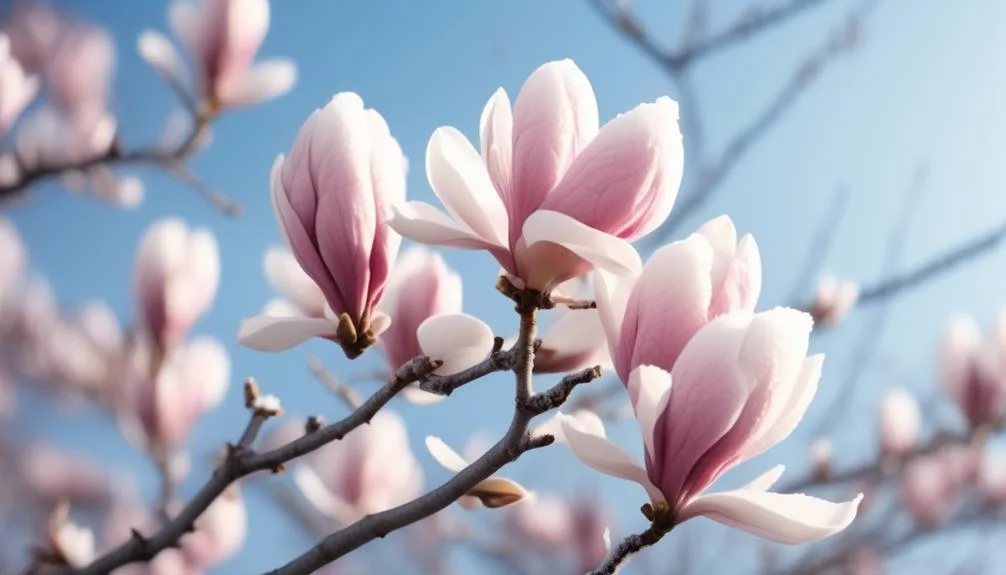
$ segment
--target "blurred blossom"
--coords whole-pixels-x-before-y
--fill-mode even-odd
[[[182,220],[170,218],[158,221],[147,230],[137,249],[134,271],[134,288],[140,314],[140,322],[161,352],[166,351],[178,344],[200,316],[208,310],[216,294],[220,275],[220,266],[217,242],[211,231],[205,228],[189,229]]]
[[[572,543],[578,564],[578,572],[586,572],[600,565],[609,552],[611,547],[609,526],[611,521],[604,508],[600,497],[578,496],[571,504],[573,531]]]
[[[420,324],[416,333],[421,353],[432,359],[443,363],[432,372],[437,375],[454,375],[480,362],[488,356],[494,344],[494,337],[491,330],[484,322],[468,314],[442,314],[429,317]]]
[[[818,438],[810,445],[810,457],[812,473],[815,480],[820,481],[826,479],[830,474],[832,464],[833,450],[831,441],[826,438]]]
[[[921,423],[921,418],[917,401],[905,388],[895,387],[887,391],[881,400],[879,421],[881,447],[884,454],[897,457],[901,457],[914,450],[918,441]]]
[[[357,358],[388,327],[390,319],[377,309],[399,250],[400,238],[385,224],[391,203],[405,198],[405,170],[402,152],[383,118],[375,110],[365,109],[362,99],[354,93],[339,93],[323,109],[316,110],[301,128],[289,156],[278,156],[271,174],[271,195],[281,233],[303,271],[313,280],[325,297],[324,317],[253,317],[242,322],[238,336],[242,344],[260,351],[281,351],[315,336],[339,342],[348,357]]]
[[[519,502],[528,496],[529,492],[520,484],[508,478],[500,476],[492,476],[482,481],[475,486],[457,501],[465,509],[475,509],[483,506],[489,508],[499,508]],[[453,473],[459,473],[484,453],[484,450],[478,453],[474,453],[468,458],[463,457],[451,448],[439,438],[434,436],[427,436],[425,442],[428,451],[439,464]]]
[[[182,446],[198,419],[220,403],[227,390],[230,374],[230,362],[225,348],[214,339],[201,336],[169,352],[153,379],[146,375],[150,351],[142,346],[136,347],[127,374],[125,401],[120,407],[120,421],[126,436],[141,448],[166,449],[169,453]]]
[[[181,541],[182,549],[190,565],[201,570],[208,570],[235,555],[244,545],[247,528],[247,516],[241,490],[237,484],[233,484],[212,503],[195,523],[195,531],[183,537]]]
[[[569,545],[573,542],[574,522],[572,510],[567,502],[557,497],[537,494],[509,507],[505,517],[508,530],[516,537],[523,547],[535,547],[539,552],[552,553]]]
[[[24,245],[13,223],[0,215],[0,312],[5,312],[5,307],[13,296],[13,292],[22,278],[27,258]]]
[[[19,63],[10,52],[10,42],[7,36],[0,32],[0,138],[4,137],[7,132],[27,105],[35,98],[39,88],[38,78],[26,74]]]
[[[110,36],[105,30],[85,23],[67,22],[60,28],[59,39],[44,66],[43,73],[55,103],[63,110],[73,115],[84,114],[103,114],[107,107],[116,57],[115,47]]]
[[[979,328],[972,318],[963,316],[951,319],[942,336],[938,358],[938,371],[943,390],[957,405],[972,426],[994,424],[1001,420],[1006,396],[1006,312],[997,317],[990,334],[983,340]]]
[[[429,140],[426,157],[427,174],[432,187],[449,214],[421,201],[396,205],[391,225],[401,234],[417,242],[489,251],[517,284],[545,292],[596,267],[620,274],[639,272],[639,256],[628,242],[651,233],[668,217],[677,194],[683,171],[683,150],[676,102],[664,97],[619,115],[599,129],[597,103],[589,80],[570,59],[546,63],[533,72],[522,87],[513,107],[504,89],[497,89],[485,107],[480,120],[481,155],[455,127],[439,127]]]
[[[949,468],[945,459],[937,455],[917,457],[905,464],[901,474],[900,487],[901,502],[909,514],[920,526],[935,526],[949,517],[958,494],[958,485],[952,476],[953,470]]]
[[[370,424],[354,429],[340,441],[332,442],[294,462],[292,472],[295,483],[304,497],[321,512],[343,523],[351,523],[367,515],[379,512],[409,501],[420,493],[422,486],[422,470],[410,448],[408,434],[403,420],[397,414],[383,409],[371,419]]]
[[[50,106],[43,106],[34,110],[25,117],[17,134],[15,145],[20,162],[29,169],[50,164],[75,163],[102,156],[107,153],[114,141],[117,126],[115,117],[104,109],[90,108],[76,112],[69,112]]]
[[[53,505],[60,501],[67,501],[74,505],[103,504],[109,500],[116,487],[115,482],[104,472],[96,461],[61,451],[53,447],[39,443],[32,443],[24,447],[18,459],[19,472],[24,486],[28,488],[31,496],[47,505]]]
[[[847,575],[883,575],[883,567],[881,559],[872,549],[862,549],[852,554],[848,560],[847,565]]]
[[[993,506],[1006,504],[1006,453],[1001,449],[995,449],[988,452],[983,459],[980,471],[979,484],[983,494]]]
[[[850,280],[841,280],[831,275],[825,275],[819,280],[812,304],[809,311],[816,321],[825,325],[833,325],[843,320],[854,307],[858,299],[860,290],[859,285]]]
[[[422,354],[417,335],[418,328],[426,320],[434,315],[460,313],[462,309],[462,277],[447,266],[440,255],[417,246],[404,250],[392,272],[378,308],[391,318],[391,325],[380,337],[379,343],[388,363],[389,373],[393,373],[406,362]]]
[[[269,28],[270,9],[268,0],[174,0],[170,5],[168,17],[173,34],[181,42],[191,58],[195,68],[197,87],[210,104],[211,108],[248,105],[286,94],[296,82],[296,67],[290,60],[274,59],[256,63],[255,56]],[[158,32],[145,31],[139,41],[140,54],[160,73],[176,84],[188,84],[180,57],[168,39]]]
[[[758,248],[753,236],[747,234],[738,241],[735,226],[729,217],[721,216],[708,222],[686,239],[669,244],[657,250],[648,260],[640,276],[619,278],[599,272],[594,274],[597,302],[617,373],[634,399],[636,391],[631,384],[630,372],[643,365],[653,365],[670,372],[685,346],[701,328],[717,317],[735,310],[753,311],[761,289],[761,266]]]
[[[561,306],[552,313],[553,319],[550,325],[545,328],[541,336],[541,345],[535,355],[534,369],[535,373],[564,373],[576,371],[600,364],[603,370],[612,364],[606,336],[598,309],[569,309]],[[591,300],[593,295],[589,283],[582,278],[575,278],[557,286],[553,294],[579,300]]]
[[[779,465],[740,489],[710,494],[703,493],[727,470],[768,450],[791,434],[815,395],[824,356],[806,356],[813,321],[807,314],[784,307],[761,313],[736,311],[718,317],[702,327],[680,353],[671,373],[650,364],[636,368],[630,376],[629,389],[634,389],[633,406],[642,434],[646,455],[644,468],[633,456],[606,438],[603,430],[589,429],[571,416],[562,419],[565,436],[574,453],[587,464],[604,473],[639,483],[649,495],[652,516],[678,524],[700,515],[776,542],[794,544],[820,540],[845,529],[855,518],[862,494],[847,502],[835,503],[800,494],[768,493],[784,470]]]
[[[32,0],[13,2],[3,32],[9,36],[13,54],[30,73],[41,73],[59,42],[63,27],[67,21],[67,17],[41,2]]]

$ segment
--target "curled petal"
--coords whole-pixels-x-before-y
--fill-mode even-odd
[[[241,344],[257,351],[276,352],[291,348],[313,337],[332,338],[336,337],[337,325],[328,319],[320,318],[278,317],[256,316],[243,321],[239,327],[238,339]]]
[[[630,387],[635,390],[636,401],[633,406],[642,434],[644,443],[647,453],[651,458],[655,457],[654,429],[660,417],[666,409],[669,401],[672,385],[671,374],[661,368],[653,366],[641,366],[633,371],[630,377]]]
[[[420,243],[470,249],[489,249],[502,247],[488,241],[455,220],[425,202],[414,201],[392,206],[392,217],[388,223],[400,235]]]
[[[469,463],[459,454],[451,448],[441,439],[435,436],[427,436],[425,440],[425,444],[428,450],[435,460],[442,466],[450,471],[457,473],[467,467]]]
[[[163,34],[148,29],[142,33],[138,40],[138,49],[142,57],[163,77],[171,83],[181,83],[185,77],[184,67],[180,56],[172,43]]]
[[[522,237],[528,249],[538,243],[553,243],[566,249],[595,267],[619,275],[638,275],[642,268],[641,259],[635,249],[626,241],[592,228],[560,212],[540,210],[530,215],[524,223]],[[534,265],[547,266],[550,262],[535,262]],[[569,277],[565,277],[560,281],[565,281]]]
[[[786,494],[772,493],[755,489],[741,489],[701,496],[686,505],[679,516],[682,522],[700,515],[778,543],[791,544],[809,543],[829,537],[847,528],[855,518],[863,494],[847,502],[835,503],[802,494]]]
[[[426,319],[417,329],[417,336],[420,347],[424,354],[432,359],[444,362],[433,372],[439,375],[451,375],[474,365],[486,358],[493,347],[494,337],[488,325],[473,316],[466,314],[439,314]]]
[[[292,61],[283,59],[276,59],[258,63],[249,68],[238,82],[228,86],[220,95],[221,101],[228,106],[245,106],[282,96],[291,90],[297,81],[297,67]]]

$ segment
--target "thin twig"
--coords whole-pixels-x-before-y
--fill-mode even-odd
[[[630,535],[617,545],[610,555],[602,564],[587,575],[614,575],[630,557],[646,547],[654,545],[670,530],[654,522],[648,529],[638,534]]]
[[[308,361],[309,369],[314,377],[333,393],[351,410],[357,409],[362,402],[362,400],[356,391],[338,379],[326,370],[321,360],[315,357],[311,357]]]

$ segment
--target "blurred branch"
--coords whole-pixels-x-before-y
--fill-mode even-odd
[[[517,342],[511,350],[516,354],[512,368],[515,374],[515,406],[509,427],[503,437],[484,454],[449,480],[431,491],[405,504],[366,517],[326,537],[306,552],[279,568],[270,572],[275,575],[298,575],[312,573],[323,566],[376,539],[435,514],[449,506],[505,465],[515,460],[527,451],[546,446],[555,441],[553,435],[533,436],[528,432],[529,424],[541,406],[555,407],[554,403],[560,398],[564,401],[574,386],[589,381],[586,377],[569,376],[551,389],[538,394],[534,394],[532,377],[537,326],[536,310],[541,303],[541,294],[528,291],[506,294],[515,299],[520,317],[520,328]],[[498,351],[502,344],[498,343],[487,362],[503,354]]]
[[[849,196],[849,189],[843,186],[835,191],[833,198],[809,243],[805,258],[795,281],[788,301],[798,301],[812,286],[813,279],[820,271],[825,256],[829,249],[848,202]]]
[[[359,408],[362,400],[356,391],[338,379],[332,374],[326,370],[321,360],[316,357],[312,357],[308,359],[309,369],[314,377],[333,393],[351,410]]]
[[[198,144],[215,117],[212,113],[194,114],[191,130],[181,142],[173,147],[150,146],[129,151],[123,150],[119,141],[115,140],[103,154],[83,159],[53,163],[44,163],[28,168],[15,156],[20,168],[20,178],[12,184],[0,187],[0,201],[10,200],[23,194],[32,186],[45,180],[78,172],[85,172],[94,168],[141,164],[149,165],[159,169],[200,194],[216,209],[227,215],[236,216],[241,213],[241,206],[217,192],[212,191],[187,168],[186,162],[198,149]]]

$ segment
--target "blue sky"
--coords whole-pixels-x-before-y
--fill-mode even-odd
[[[302,121],[338,91],[354,91],[384,115],[411,162],[409,197],[432,200],[422,167],[426,140],[438,125],[452,124],[474,139],[481,107],[499,85],[514,96],[529,72],[548,60],[572,57],[592,81],[603,121],[639,103],[675,93],[665,76],[581,1],[421,2],[300,0],[272,4],[272,28],[260,54],[295,59],[300,79],[293,93],[264,105],[229,114],[218,123],[213,144],[191,164],[205,180],[244,205],[245,216],[232,220],[209,210],[195,195],[162,175],[144,172],[148,198],[137,212],[124,212],[64,193],[56,184],[40,185],[35,202],[10,212],[30,250],[33,265],[51,280],[61,301],[70,306],[96,297],[106,299],[127,323],[133,317],[130,282],[134,245],[148,224],[168,214],[213,228],[221,245],[223,276],[216,304],[194,331],[219,337],[232,352],[233,385],[223,406],[201,423],[193,445],[198,455],[237,435],[244,419],[238,382],[252,374],[293,413],[325,412],[333,420],[343,408],[307,375],[306,357],[318,354],[334,372],[347,379],[362,378],[378,359],[350,363],[333,347],[313,343],[278,356],[237,348],[235,336],[239,319],[257,313],[270,294],[261,272],[262,253],[280,240],[268,199],[268,171],[276,154],[287,151]],[[765,277],[762,307],[784,303],[811,236],[840,185],[849,188],[852,197],[829,253],[820,255],[828,270],[869,283],[879,277],[885,239],[920,160],[927,162],[929,176],[907,239],[903,263],[908,266],[1005,218],[1006,80],[1001,67],[1006,51],[1006,5],[996,0],[884,0],[865,26],[863,42],[855,53],[832,64],[726,180],[715,198],[683,226],[688,232],[710,217],[728,212],[741,232],[753,232],[761,247]],[[874,398],[886,386],[897,383],[924,389],[932,386],[932,354],[942,323],[953,312],[973,313],[985,324],[1003,304],[1006,260],[1001,251],[898,299],[878,348],[885,369],[872,369],[861,392],[843,397],[860,426],[836,439],[848,459],[867,456],[872,448]],[[699,66],[694,76],[712,156],[761,110],[803,55],[833,31],[851,3],[838,0],[759,39],[720,53]],[[176,102],[135,52],[135,39],[144,28],[166,29],[164,3],[123,0],[84,3],[66,0],[57,4],[110,29],[119,48],[115,106],[127,144],[155,139]],[[501,432],[507,424],[510,387],[505,379],[488,379],[429,409],[394,404],[408,419],[430,486],[447,478],[422,449],[421,437],[435,433],[458,447],[475,431]],[[530,455],[513,470],[534,487],[601,488],[619,516],[614,535],[642,528],[640,491],[592,476],[559,449]],[[20,433],[47,436],[70,448],[99,449],[117,464],[138,468],[152,494],[152,472],[111,426],[79,414],[62,414],[57,422],[32,416],[44,408],[29,400],[18,422]],[[247,573],[274,566],[309,543],[257,500],[250,507],[253,528],[245,552],[218,572]],[[517,328],[509,305],[491,289],[497,264],[483,253],[447,252],[447,262],[464,274],[466,307],[506,337]],[[843,380],[849,352],[869,312],[863,311],[845,326],[815,341],[815,347],[830,354],[822,386],[824,396]],[[679,42],[686,2],[639,1],[640,19],[668,46]],[[718,30],[734,21],[747,2],[711,1],[710,29]],[[774,453],[798,469],[807,437],[798,435]],[[776,462],[762,460],[732,479],[739,483]],[[637,439],[629,425],[614,434],[630,444]],[[206,471],[200,467],[185,488],[194,489]],[[698,169],[696,158],[689,156],[689,176]]]

